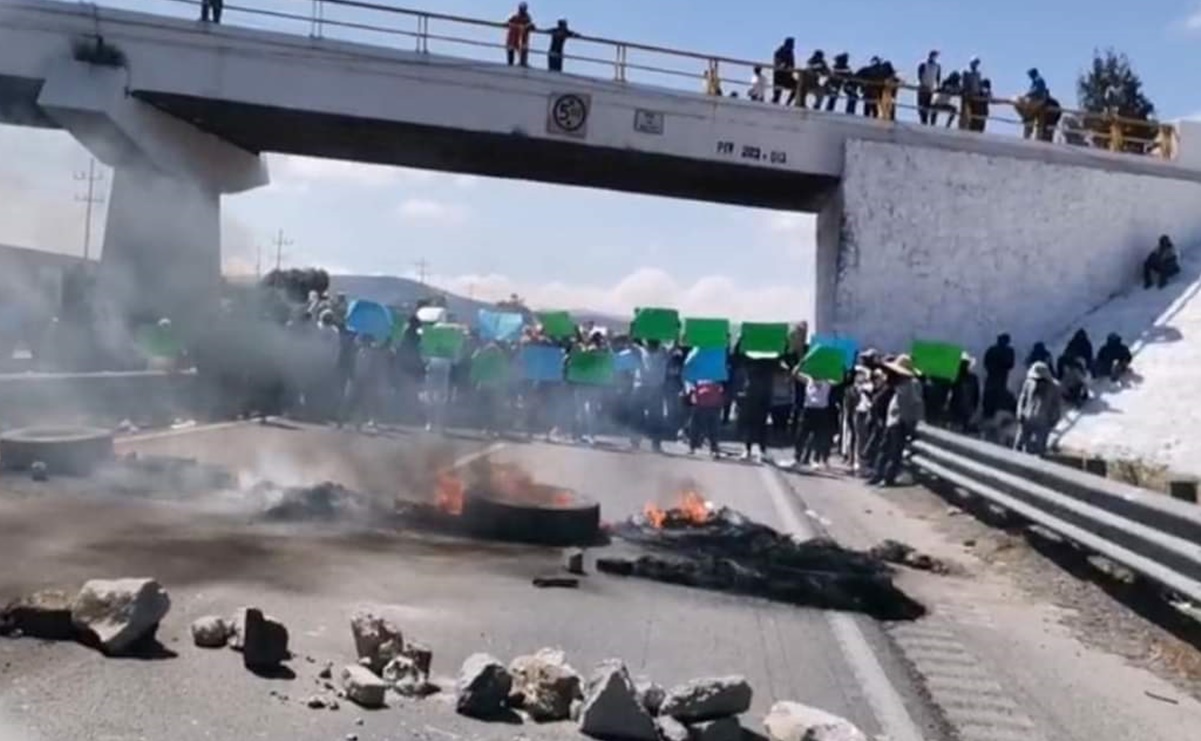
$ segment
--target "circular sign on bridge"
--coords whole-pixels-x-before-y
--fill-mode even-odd
[[[549,104],[548,127],[549,133],[581,137],[586,135],[586,127],[590,110],[590,96],[585,94],[566,93],[552,95]]]

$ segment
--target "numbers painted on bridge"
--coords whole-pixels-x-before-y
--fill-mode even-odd
[[[787,165],[787,152],[780,150],[766,150],[759,146],[749,144],[739,145],[732,141],[726,140],[716,142],[716,153],[721,156],[736,157],[741,160],[764,163],[775,165]]]

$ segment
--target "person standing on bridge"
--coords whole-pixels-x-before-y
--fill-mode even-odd
[[[220,24],[223,10],[224,0],[201,0],[201,22],[211,22],[216,24]]]
[[[569,29],[567,19],[559,19],[556,26],[550,30],[550,40],[548,52],[548,71],[563,72],[564,47],[566,42],[569,38],[577,38],[581,35]]]
[[[936,125],[937,114],[932,112],[932,105],[935,92],[940,88],[942,82],[941,67],[938,61],[939,54],[938,50],[932,50],[925,61],[919,65],[917,70],[919,86],[917,97],[918,109],[920,122],[923,124]]]
[[[796,99],[796,86],[793,75],[796,66],[795,61],[795,39],[788,36],[774,54],[773,63],[774,64],[772,104],[779,104],[783,91],[788,90],[789,94],[785,104],[790,106]]]
[[[512,67],[517,60],[522,67],[528,67],[529,45],[531,33],[535,30],[535,25],[529,12],[527,3],[521,2],[518,6],[517,11],[507,20],[506,50],[507,64]]]

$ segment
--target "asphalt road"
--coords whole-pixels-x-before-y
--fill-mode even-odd
[[[341,666],[354,658],[347,618],[360,606],[373,606],[395,617],[405,632],[434,649],[434,672],[446,687],[465,656],[483,650],[505,659],[546,646],[561,646],[581,672],[602,659],[621,657],[634,672],[668,684],[706,675],[744,673],[756,691],[745,725],[753,732],[774,700],[799,700],[850,718],[868,732],[899,741],[940,738],[941,728],[879,626],[869,619],[602,575],[588,576],[579,590],[538,590],[530,578],[557,570],[561,555],[553,550],[365,530],[357,526],[266,526],[252,520],[258,502],[243,492],[165,491],[123,496],[85,482],[54,481],[44,485],[13,479],[0,481],[0,600],[37,586],[73,588],[90,577],[155,576],[169,589],[174,604],[158,635],[173,656],[156,660],[107,659],[80,646],[24,640],[0,640],[0,711],[22,739],[341,739],[352,733],[361,739],[576,738],[573,724],[511,726],[480,724],[454,715],[449,693],[424,701],[391,700],[387,710],[363,711],[343,702],[340,711],[307,709],[302,701],[321,690],[315,677],[326,660]],[[263,478],[294,484],[330,479],[383,495],[420,487],[431,460],[461,459],[487,449],[500,458],[519,461],[544,482],[568,487],[599,501],[606,520],[623,519],[649,501],[669,499],[683,478],[694,479],[705,496],[782,529],[807,529],[802,498],[831,483],[785,479],[771,469],[725,461],[544,444],[506,443],[398,432],[371,438],[328,429],[235,425],[126,441],[122,447],[151,453],[190,456],[236,468],[245,486]],[[294,678],[264,679],[243,670],[239,655],[226,649],[206,651],[192,647],[187,627],[194,618],[252,604],[281,619],[291,630]]]

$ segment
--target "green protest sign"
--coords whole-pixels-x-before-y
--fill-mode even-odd
[[[789,327],[787,323],[748,323],[741,324],[740,333],[741,350],[745,353],[752,353],[764,355],[778,355],[784,352],[788,341]]]
[[[575,350],[568,356],[567,371],[567,381],[575,383],[593,385],[605,385],[611,383],[614,373],[614,363],[612,354],[605,350],[591,350],[585,351]]]
[[[919,340],[915,340],[912,344],[910,355],[915,368],[923,374],[930,377],[950,381],[957,380],[963,353],[962,348],[954,344]]]
[[[472,360],[470,371],[470,378],[471,382],[481,386],[495,386],[502,385],[508,380],[509,370],[509,360],[504,351],[497,347],[491,346],[482,349],[476,353]]]
[[[538,312],[538,319],[546,336],[555,339],[561,339],[573,337],[576,331],[576,325],[569,312],[565,311]]]
[[[680,329],[680,322],[678,310],[667,308],[646,307],[637,309],[634,320],[631,324],[631,337],[635,339],[648,340],[657,340],[661,342],[673,342],[679,337]]]
[[[690,318],[684,320],[683,342],[685,346],[704,349],[719,348],[727,348],[729,344],[730,328],[730,323],[728,319],[714,318]]]
[[[176,358],[181,354],[182,348],[170,325],[165,326],[157,324],[150,324],[142,327],[137,334],[137,343],[141,349],[149,358]]]
[[[424,327],[421,337],[421,352],[424,357],[433,358],[457,359],[465,342],[466,334],[462,326],[451,324],[437,324]]]
[[[845,354],[840,348],[819,345],[812,348],[807,354],[801,364],[800,371],[813,379],[829,381],[835,383],[843,381],[845,374]]]

